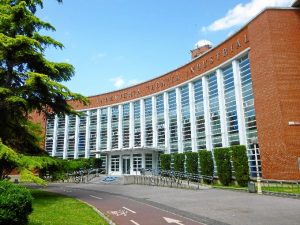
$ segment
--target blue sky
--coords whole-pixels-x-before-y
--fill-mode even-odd
[[[225,1],[219,0],[202,1],[198,0],[64,0],[63,4],[59,4],[54,0],[45,0],[43,9],[38,11],[37,15],[43,20],[49,22],[56,27],[56,32],[46,33],[66,45],[63,50],[52,49],[46,50],[46,57],[54,61],[71,63],[75,68],[75,75],[72,80],[64,84],[73,91],[87,96],[99,94],[119,89],[160,76],[190,61],[190,51],[199,40],[206,39],[216,45],[226,39],[265,7],[270,6],[289,6],[292,0],[229,0]]]

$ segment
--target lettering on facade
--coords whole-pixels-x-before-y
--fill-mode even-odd
[[[174,86],[176,84],[178,84],[181,79],[186,80],[192,77],[200,74],[204,72],[211,67],[216,63],[222,59],[229,57],[229,53],[233,53],[237,50],[242,47],[242,44],[247,44],[249,41],[247,34],[244,34],[244,36],[235,40],[226,47],[224,47],[220,50],[216,50],[216,53],[212,53],[207,55],[208,56],[199,59],[202,61],[195,62],[195,64],[191,66],[184,70],[179,70],[160,78],[155,81],[151,81],[145,84],[146,93],[142,93],[139,88],[133,90],[125,91],[120,91],[120,93],[113,95],[98,97],[96,102],[103,105],[115,103],[116,102],[129,100],[143,96],[149,94],[166,89],[166,88]]]

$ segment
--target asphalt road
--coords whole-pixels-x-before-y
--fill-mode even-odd
[[[182,225],[204,225],[204,224],[175,214],[141,202],[121,196],[113,194],[102,192],[90,190],[86,190],[83,188],[74,188],[68,186],[56,185],[50,185],[47,191],[50,191],[74,197],[88,203],[96,208],[108,217],[117,224],[122,225],[163,225],[167,224]]]
[[[252,194],[245,192],[230,191],[213,189],[191,190],[151,186],[135,185],[86,184],[75,184],[61,183],[59,184],[49,184],[48,190],[62,193],[76,197],[95,206],[119,225],[128,224],[134,225],[139,224],[141,225],[152,224],[158,225],[163,224],[179,224],[191,225],[196,224],[219,225],[229,224],[238,225],[300,225],[300,200],[296,199],[262,195]],[[172,219],[167,221],[164,217]]]

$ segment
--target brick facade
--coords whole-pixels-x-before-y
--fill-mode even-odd
[[[300,179],[300,169],[298,166],[298,157],[300,157],[300,126],[289,126],[289,121],[300,121],[300,17],[300,10],[274,10],[268,10],[263,13],[248,25],[248,32],[251,50],[249,55],[251,64],[255,105],[257,120],[258,137],[260,145],[261,158],[263,177],[269,179]]]

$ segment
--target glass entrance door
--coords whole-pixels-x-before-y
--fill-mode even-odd
[[[123,166],[122,164],[123,170],[123,174],[130,174],[130,156],[123,156],[122,162]]]

